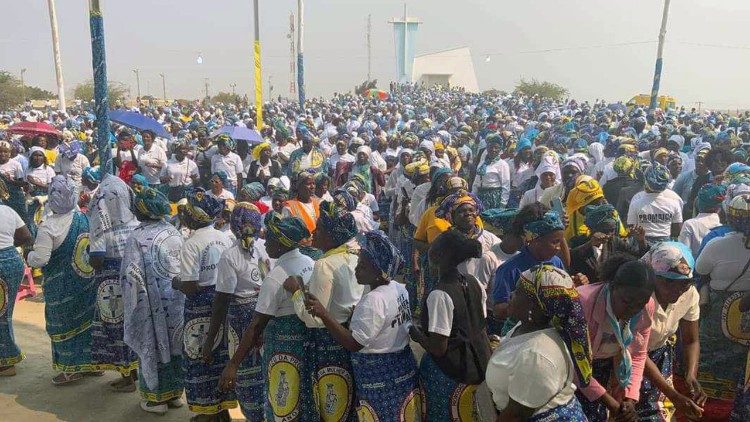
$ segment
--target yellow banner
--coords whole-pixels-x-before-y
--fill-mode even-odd
[[[256,113],[256,124],[257,130],[261,130],[263,127],[263,115],[262,84],[261,54],[260,41],[255,41],[254,46],[255,79],[255,91]]]

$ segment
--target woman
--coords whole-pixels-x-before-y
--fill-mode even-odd
[[[698,212],[696,216],[684,222],[678,237],[678,241],[688,246],[692,253],[693,257],[697,257],[703,239],[712,229],[721,225],[719,213],[722,204],[726,198],[727,191],[727,187],[721,184],[705,184],[699,191],[696,197],[695,208]]]
[[[648,347],[648,353],[640,395],[636,410],[641,421],[671,421],[675,410],[692,420],[696,420],[701,417],[703,405],[707,398],[697,380],[698,364],[700,352],[699,335],[699,293],[693,285],[693,270],[695,262],[689,249],[683,244],[676,242],[663,242],[656,245],[640,259],[653,267],[656,276],[654,297],[656,304]],[[673,387],[673,368],[677,364],[685,370],[685,382],[692,393],[689,398],[681,394]],[[675,344],[674,337],[679,332],[683,363],[675,362]]]
[[[329,176],[324,173],[318,173],[315,177],[315,196],[322,201],[333,201],[330,193],[331,179]]]
[[[178,142],[173,145],[174,153],[172,157],[167,160],[166,164],[162,169],[160,177],[162,185],[166,187],[167,196],[171,203],[175,203],[185,197],[189,188],[199,185],[201,176],[197,165],[193,160],[187,157],[190,150],[187,142]]]
[[[565,239],[568,241],[577,236],[587,236],[591,233],[585,223],[585,207],[592,205],[599,205],[605,203],[605,201],[602,189],[598,182],[588,176],[579,176],[576,180],[574,187],[569,192],[565,202],[565,211],[570,222],[567,226],[565,232]],[[624,227],[618,227],[617,232],[620,236],[625,236],[627,232]]]
[[[284,281],[291,277],[299,277],[306,286],[313,272],[314,261],[299,251],[299,242],[311,236],[304,223],[297,218],[280,218],[269,213],[272,217],[266,220],[266,248],[269,258],[274,259],[276,264],[263,280],[252,320],[243,333],[238,348],[221,375],[220,388],[225,391],[234,389],[238,378],[238,370],[250,352],[262,344],[263,372],[268,401],[264,419],[271,421],[280,419],[307,422],[319,421],[318,412],[313,400],[311,376],[313,360],[309,353],[308,337],[306,325],[297,318],[290,295],[283,288]]]
[[[253,162],[252,160],[247,171],[247,183],[259,182],[265,185],[270,178],[280,178],[282,175],[281,165],[278,161],[271,158],[273,153],[271,143],[266,141],[253,148],[252,153]]]
[[[167,162],[167,155],[161,146],[155,144],[155,133],[149,130],[141,131],[141,135],[143,142],[143,147],[138,156],[139,172],[144,175],[150,186],[155,189],[160,190],[159,186],[161,182],[160,176],[164,167]]]
[[[495,405],[499,413],[498,420],[555,421],[585,421],[586,417],[574,392],[573,381],[577,379],[582,385],[587,385],[591,377],[591,354],[587,326],[578,295],[572,280],[564,271],[548,264],[541,264],[522,273],[509,305],[510,316],[519,321],[502,341],[490,359],[486,373],[487,385],[492,393]]]
[[[635,159],[627,155],[623,155],[615,159],[612,165],[613,169],[617,176],[607,181],[602,187],[604,196],[608,203],[615,205],[619,203],[622,190],[629,189],[638,188],[642,187],[642,183],[639,179],[639,171],[638,164]]]
[[[411,338],[425,349],[419,369],[420,377],[425,393],[428,421],[449,421],[478,420],[476,413],[476,388],[484,379],[490,352],[488,340],[485,330],[485,294],[479,283],[471,276],[462,275],[456,267],[467,259],[481,257],[481,245],[475,240],[468,238],[455,229],[442,234],[430,245],[429,254],[430,270],[438,273],[439,281],[426,300],[426,311],[422,315],[421,330],[412,324],[410,331]],[[467,403],[461,406],[451,406],[454,402]]]
[[[241,202],[236,204],[229,220],[230,229],[238,241],[223,253],[218,264],[219,277],[216,286],[216,294],[212,307],[210,327],[202,348],[203,361],[210,363],[212,359],[212,349],[218,335],[223,335],[222,326],[227,321],[229,326],[227,330],[230,350],[236,349],[240,337],[250,324],[257,303],[261,282],[270,269],[270,262],[262,240],[258,240],[262,230],[262,216],[256,206],[246,202]],[[234,389],[237,395],[243,415],[250,421],[263,420],[264,414],[263,375],[259,350],[255,350],[252,356],[247,356],[239,366],[239,379]]]
[[[227,175],[224,171],[219,171],[214,173],[211,179],[211,190],[205,193],[208,195],[218,200],[234,200],[235,198],[233,194],[229,191],[224,188],[229,184],[229,181]]]
[[[34,241],[22,218],[11,208],[0,203],[0,220],[5,221],[0,230],[2,234],[0,238],[0,290],[3,294],[3,299],[0,303],[0,377],[15,376],[16,372],[15,365],[22,361],[25,357],[15,342],[12,323],[15,300],[24,272],[24,263],[15,246],[30,247]],[[0,179],[0,201],[7,201],[10,196],[8,189],[4,182]]]
[[[716,420],[742,421],[750,418],[747,405],[750,401],[750,393],[746,386],[748,348],[746,340],[746,314],[734,307],[750,289],[750,250],[748,240],[750,233],[750,194],[745,193],[734,197],[727,209],[727,223],[734,231],[711,241],[704,247],[697,259],[695,270],[702,278],[701,298],[704,303],[701,310],[700,345],[701,358],[699,370],[699,380],[709,398],[703,412]]]
[[[220,337],[213,343],[211,358],[208,362],[203,360],[202,347],[208,334],[207,330],[210,323],[211,310],[216,291],[216,284],[219,276],[218,265],[222,253],[231,246],[232,242],[229,236],[213,227],[214,219],[224,210],[224,203],[206,194],[202,189],[198,188],[188,194],[187,203],[184,207],[184,217],[186,226],[194,232],[185,240],[180,257],[180,276],[173,279],[173,286],[186,295],[184,311],[184,352],[183,367],[185,371],[186,396],[190,410],[198,415],[191,418],[194,422],[225,420],[228,416],[228,409],[237,407],[234,392],[223,393],[218,390],[218,381],[222,370],[228,360],[228,345],[225,337]]]
[[[296,217],[301,219],[307,227],[309,232],[313,233],[316,227],[316,223],[319,217],[320,199],[314,196],[315,186],[314,178],[316,174],[311,171],[303,171],[298,174],[295,183],[294,199],[287,200],[282,213],[284,217]]]
[[[100,184],[102,180],[102,176],[98,166],[94,167],[88,167],[83,170],[81,178],[81,191],[79,194],[79,207],[83,212],[88,213],[89,206],[91,199],[95,196]]]
[[[363,296],[355,308],[348,329],[334,319],[321,302],[312,294],[308,295],[305,302],[312,315],[321,319],[335,340],[352,353],[352,364],[359,406],[357,410],[360,419],[402,422],[420,420],[422,415],[422,395],[418,385],[417,366],[409,342],[408,328],[411,324],[407,290],[401,284],[393,280],[402,265],[403,259],[397,249],[381,231],[372,231],[365,234],[361,243],[360,255],[355,271],[358,283],[370,287],[370,292]]]
[[[557,154],[553,151],[547,151],[542,155],[541,160],[536,168],[535,173],[537,180],[536,185],[531,189],[524,192],[519,203],[518,208],[522,208],[526,205],[539,201],[545,189],[550,188],[561,182],[560,164]]]
[[[179,231],[165,220],[171,209],[169,201],[164,194],[152,188],[136,188],[133,210],[141,224],[131,232],[122,262],[121,280],[123,293],[124,315],[124,341],[138,355],[139,387],[141,398],[140,406],[143,411],[164,415],[171,408],[181,407],[185,380],[182,364],[182,335],[185,297],[182,293],[172,288],[172,279],[179,275],[180,267],[179,255],[183,245],[183,239]]]
[[[33,198],[29,204],[27,210],[27,220],[29,223],[29,230],[35,237],[37,229],[37,224],[42,220],[42,207],[43,197],[47,195],[50,182],[55,175],[53,168],[47,165],[45,151],[40,147],[33,147],[30,149],[29,166],[25,174],[25,180],[27,184],[27,192]]]
[[[667,168],[661,164],[655,163],[644,173],[645,181],[645,190],[635,195],[630,202],[626,223],[630,226],[640,226],[644,228],[647,241],[651,243],[677,238],[680,233],[683,219],[682,210],[684,204],[681,198],[667,187],[671,177]]]
[[[350,241],[357,235],[356,224],[352,215],[337,203],[323,202],[320,207],[320,215],[313,237],[313,245],[324,252],[323,256],[315,262],[313,273],[303,292],[315,296],[338,323],[345,324],[351,319],[352,309],[360,300],[365,286],[357,284],[355,272],[358,259],[357,245]],[[291,294],[297,316],[305,323],[308,328],[314,349],[315,361],[313,380],[318,389],[316,396],[322,420],[356,420],[353,377],[350,354],[346,349],[335,341],[320,319],[313,317],[306,309],[302,287],[297,279],[291,278],[284,282],[284,289]],[[331,381],[336,378],[344,382]]]
[[[486,208],[505,208],[508,201],[511,184],[511,178],[510,169],[508,163],[502,159],[500,154],[503,142],[499,135],[487,137],[487,145],[483,159],[481,159],[476,171],[476,176],[472,185],[472,192],[478,196]]]
[[[9,196],[5,203],[24,219],[24,220],[29,227],[25,193],[23,189],[26,185],[25,178],[25,173],[22,164],[17,160],[11,158],[12,152],[12,148],[11,144],[5,141],[0,141],[0,177],[7,187]]]
[[[648,357],[648,343],[655,305],[652,295],[654,291],[655,274],[647,264],[625,255],[613,255],[603,266],[600,275],[604,282],[577,287],[588,326],[591,343],[593,375],[587,387],[579,381],[576,394],[588,419],[592,421],[606,421],[609,415],[617,420],[638,421],[635,405],[639,400],[644,368]]]
[[[56,173],[69,177],[76,185],[80,186],[82,173],[83,169],[90,166],[89,160],[85,155],[81,153],[82,145],[80,141],[74,141],[70,142],[63,142],[58,147],[59,153],[54,164],[54,169]]]
[[[248,202],[257,207],[261,214],[266,214],[270,210],[269,205],[272,205],[272,201],[267,205],[264,201],[263,203],[262,198],[266,192],[266,188],[259,182],[251,182],[243,186],[238,195],[238,200],[241,202]]]
[[[227,175],[228,181],[226,187],[233,195],[237,193],[238,186],[238,181],[242,179],[242,174],[244,170],[241,158],[233,151],[236,149],[236,141],[227,134],[220,134],[214,139],[217,146],[217,153],[211,157],[211,174],[215,174],[219,171],[224,171]]]
[[[53,384],[62,385],[82,379],[84,374],[94,372],[94,366],[91,354],[91,327],[96,300],[96,287],[93,277],[93,268],[88,264],[87,249],[89,245],[89,229],[88,218],[83,214],[75,210],[77,202],[77,188],[73,181],[63,176],[55,176],[52,180],[47,205],[53,213],[40,224],[34,244],[34,250],[30,252],[27,259],[30,266],[43,269],[45,275],[45,315],[47,332],[52,342],[52,354],[53,368],[61,372],[52,379]]]

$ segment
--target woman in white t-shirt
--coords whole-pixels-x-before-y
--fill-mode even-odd
[[[587,324],[572,280],[565,271],[548,264],[543,264],[531,268],[521,274],[509,305],[509,314],[520,322],[505,336],[489,361],[486,374],[487,385],[492,393],[494,403],[499,413],[498,420],[552,421],[579,421],[587,419],[575,394],[574,379],[586,385],[591,377],[591,352],[589,346]]]
[[[247,202],[236,203],[229,219],[230,228],[237,240],[229,249],[224,250],[218,263],[218,276],[216,286],[216,295],[213,302],[210,327],[202,348],[203,360],[210,361],[214,344],[224,322],[229,321],[228,333],[229,349],[232,355],[238,346],[240,337],[250,324],[257,302],[262,280],[270,270],[270,262],[263,241],[258,239],[262,229],[262,216],[257,207]],[[264,420],[263,410],[265,399],[263,392],[263,375],[260,352],[256,348],[251,359],[244,359],[240,365],[239,382],[235,388],[242,412],[247,420]]]
[[[5,224],[0,225],[0,272],[3,276],[0,280],[0,288],[5,294],[5,300],[0,303],[0,363],[0,377],[14,376],[16,374],[15,365],[23,360],[24,356],[15,342],[12,322],[15,300],[24,274],[24,263],[15,246],[31,247],[33,241],[32,237],[22,218],[12,209],[5,205],[0,205],[0,218]],[[0,200],[4,202],[9,198],[8,189],[4,182],[0,179]]]
[[[35,236],[37,224],[41,219],[41,213],[38,213],[42,207],[42,197],[46,196],[48,191],[48,187],[51,182],[52,178],[56,175],[53,168],[48,165],[44,148],[34,146],[30,148],[29,165],[25,175],[26,182],[28,183],[28,194],[34,198],[27,208],[27,220],[31,234]]]
[[[211,180],[211,189],[205,193],[219,200],[227,200],[229,199],[234,200],[235,198],[234,194],[226,189],[225,188],[229,182],[227,176],[227,174],[223,171],[219,171],[214,173]]]
[[[421,419],[421,400],[419,391],[416,362],[409,344],[409,329],[411,322],[408,294],[404,286],[393,280],[403,263],[400,253],[383,232],[377,230],[366,233],[363,238],[358,262],[355,271],[358,284],[370,286],[370,292],[363,296],[354,309],[348,329],[336,321],[316,298],[309,293],[305,302],[311,314],[320,318],[335,340],[352,353],[352,363],[357,397],[359,401],[359,413],[366,412],[375,420],[402,422]]]
[[[677,194],[666,188],[672,177],[666,167],[655,162],[644,174],[645,190],[636,194],[632,199],[628,209],[627,224],[631,226],[640,226],[644,228],[647,241],[651,243],[677,238],[681,230],[683,219],[682,215],[683,201]]]

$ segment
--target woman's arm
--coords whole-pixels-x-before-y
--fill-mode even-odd
[[[699,406],[703,406],[708,398],[697,380],[697,375],[700,352],[699,329],[699,321],[687,321],[683,319],[679,322],[680,330],[680,336],[682,344],[684,369],[685,373],[685,381],[690,390],[693,401]]]
[[[308,293],[305,304],[311,315],[315,316],[321,319],[333,338],[346,349],[351,352],[359,352],[364,346],[357,342],[352,335],[353,334],[334,319],[331,316],[314,295]]]
[[[533,415],[536,410],[520,404],[511,398],[507,406],[498,415],[495,422],[522,422],[528,420]]]
[[[412,325],[409,330],[410,335],[413,340],[418,343],[429,353],[434,356],[439,357],[444,356],[447,351],[448,337],[436,333],[432,333],[428,336],[423,333],[420,329],[413,325]]]
[[[212,363],[212,354],[214,342],[221,326],[226,320],[229,305],[232,295],[224,292],[216,292],[212,305],[210,324],[207,336],[202,347],[202,353],[203,361],[208,364]]]
[[[224,391],[234,390],[237,377],[237,371],[241,363],[251,350],[259,346],[261,337],[266,326],[273,316],[255,312],[251,322],[244,332],[238,347],[233,356],[223,371],[219,383],[219,390]]]

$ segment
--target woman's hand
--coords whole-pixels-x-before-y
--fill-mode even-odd
[[[314,295],[308,293],[305,296],[305,300],[304,302],[307,310],[312,316],[316,317],[323,318],[323,316],[327,314],[327,310],[325,308],[320,302]]]
[[[209,339],[207,338],[204,343],[202,347],[202,359],[205,364],[210,365],[213,361],[213,346],[213,342]]]
[[[637,242],[641,245],[647,244],[646,243],[646,238],[645,229],[641,226],[633,226],[630,230],[630,235],[635,238]]]
[[[296,293],[300,288],[300,283],[297,276],[291,276],[287,278],[283,284],[283,288],[288,292],[292,294]]]
[[[576,287],[589,284],[589,280],[587,276],[581,273],[574,274],[571,278],[574,283]]]
[[[701,407],[704,406],[708,398],[702,387],[696,378],[692,376],[685,376],[685,382],[687,385],[691,394],[691,397],[694,403]]]
[[[700,419],[704,410],[689,398],[679,393],[675,396],[670,398],[676,409],[691,421],[696,421]]]
[[[230,361],[228,365],[223,370],[220,378],[218,387],[220,391],[224,392],[234,390],[236,384],[237,378],[237,367]]]
[[[635,410],[635,401],[628,399],[624,399],[621,403],[618,411],[614,414],[614,418],[616,422],[638,422],[638,416]]]

